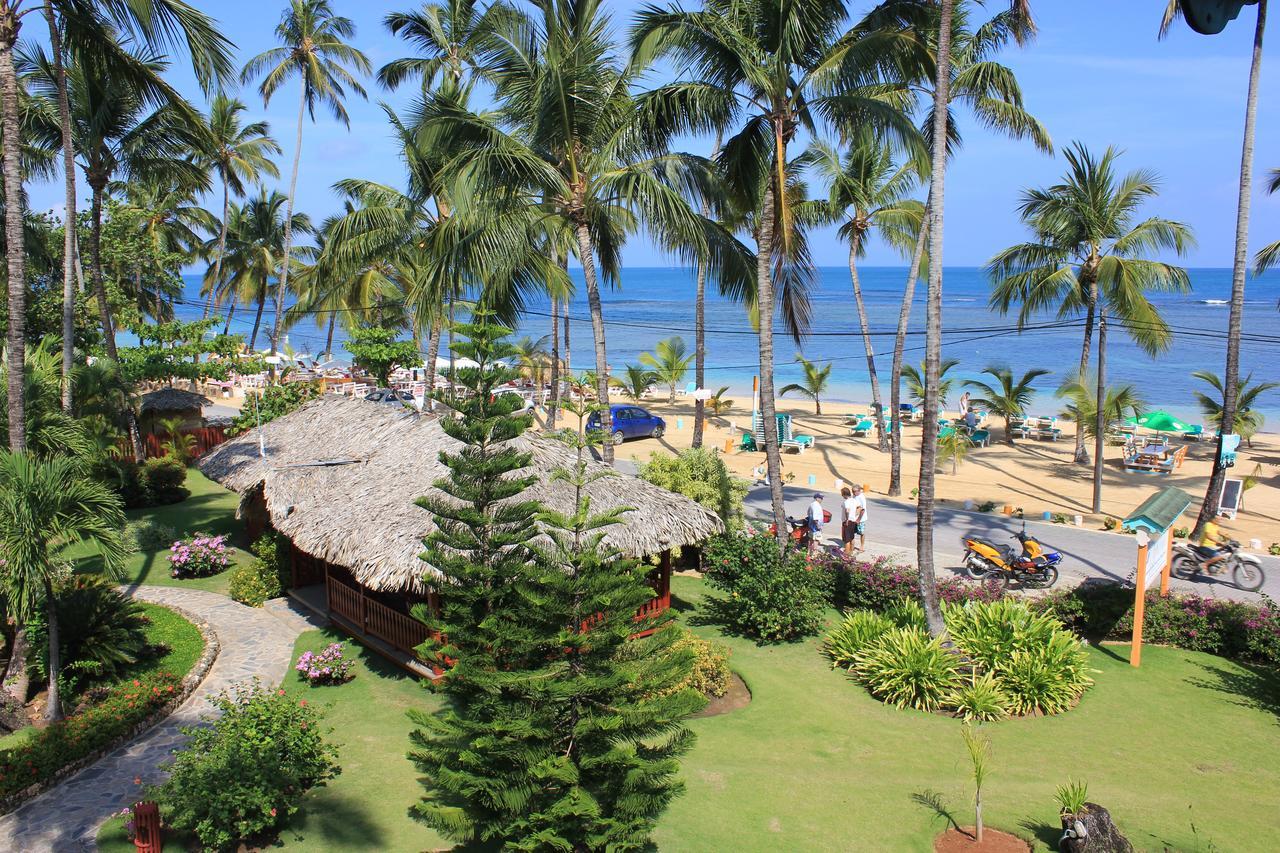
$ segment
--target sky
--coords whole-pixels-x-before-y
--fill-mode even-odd
[[[1075,139],[1100,152],[1109,144],[1123,150],[1120,169],[1153,169],[1160,177],[1160,196],[1143,212],[1183,221],[1193,228],[1199,245],[1183,262],[1192,267],[1230,267],[1232,260],[1242,127],[1255,11],[1250,6],[1219,37],[1199,36],[1180,24],[1165,42],[1155,38],[1165,0],[1034,0],[1039,36],[1027,48],[1010,47],[999,59],[1016,71],[1028,109],[1048,128],[1058,150]],[[1061,155],[1043,155],[1030,144],[991,134],[960,112],[960,128],[966,142],[947,173],[945,257],[946,265],[977,266],[1002,248],[1027,238],[1015,211],[1022,190],[1055,182],[1066,168]],[[412,98],[411,86],[389,93],[370,80],[368,101],[349,97],[350,128],[317,111],[315,123],[306,121],[296,207],[318,222],[339,208],[331,185],[345,177],[361,177],[401,186],[403,173],[379,101],[402,109]],[[1280,238],[1280,195],[1268,197],[1261,192],[1266,171],[1280,167],[1280,115],[1273,109],[1280,72],[1269,53],[1264,61],[1259,104],[1251,249]],[[194,5],[212,14],[238,48],[237,64],[275,44],[274,29],[285,4],[279,0],[193,0]],[[408,0],[332,0],[333,8],[356,23],[355,45],[365,52],[375,68],[412,50],[381,25],[386,12],[411,8]],[[298,84],[288,84],[265,107],[254,83],[237,93],[249,106],[249,119],[265,119],[286,152],[280,164],[282,190],[286,190],[297,122]],[[674,260],[638,235],[625,247],[624,264],[632,266],[672,266]],[[830,229],[811,236],[811,249],[818,265],[847,264],[847,250]],[[29,187],[34,209],[62,212],[61,182]],[[639,0],[606,0],[620,42]],[[169,78],[198,105],[206,104],[189,70],[176,61]],[[869,247],[868,265],[898,265],[903,261],[883,244]],[[22,35],[39,39],[45,35],[40,19],[31,16]],[[707,155],[711,139],[687,140],[687,150]],[[849,13],[856,17],[874,4],[852,0]],[[222,198],[219,187],[205,204],[216,211]],[[1003,7],[1001,0],[989,0],[988,14]]]

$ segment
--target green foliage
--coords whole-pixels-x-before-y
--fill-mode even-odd
[[[119,348],[119,359],[124,375],[132,382],[145,381],[168,382],[175,378],[193,381],[212,379],[226,380],[233,369],[242,372],[252,372],[260,366],[254,362],[239,360],[244,337],[237,335],[208,335],[219,321],[215,318],[190,322],[136,323],[129,329],[138,340],[138,346]]]
[[[1023,416],[1034,394],[1034,383],[1036,379],[1051,372],[1044,369],[1033,369],[1024,372],[1020,378],[1015,378],[1013,371],[1007,367],[993,365],[985,368],[982,372],[992,377],[994,382],[985,382],[973,380],[964,383],[979,395],[972,401],[973,405],[983,405],[992,413],[1005,419],[1005,441],[1012,445],[1012,434],[1009,428],[1009,419]]]
[[[226,430],[228,436],[239,435],[261,424],[265,424],[295,410],[305,403],[320,396],[320,386],[316,383],[291,382],[284,384],[270,385],[264,389],[262,393],[247,400],[239,413]]]
[[[119,592],[113,583],[98,575],[73,575],[55,586],[55,596],[63,687],[70,694],[78,693],[82,688],[111,679],[148,654],[147,629],[148,622],[139,604]],[[28,640],[31,645],[31,668],[35,679],[44,680],[48,677],[48,625],[41,613],[27,622]]]
[[[997,505],[995,501],[985,501],[977,506],[977,511],[983,513],[990,513],[995,509]]]
[[[923,404],[925,393],[925,365],[923,362],[918,366],[904,363],[902,370],[902,379],[906,382],[909,395],[913,401],[919,405]],[[940,406],[945,408],[949,396],[955,384],[955,378],[947,378],[947,374],[960,364],[957,359],[946,359],[941,362],[939,371],[938,394]]]
[[[653,453],[648,461],[639,465],[638,477],[655,485],[690,498],[716,513],[731,530],[741,526],[743,515],[743,502],[750,487],[748,482],[732,475],[719,454],[706,448],[690,448],[673,455]]]
[[[190,495],[190,491],[183,485],[187,475],[187,468],[181,461],[168,457],[159,457],[146,460],[139,475],[141,487],[149,497],[149,505],[167,505],[182,502]]]
[[[895,627],[891,621],[881,614],[868,610],[856,610],[848,614],[845,618],[827,637],[822,648],[831,659],[834,667],[849,669],[853,664],[858,654],[880,639],[883,634]]]
[[[723,386],[716,391],[706,402],[706,406],[711,413],[715,415],[722,415],[734,406],[734,401],[725,397],[725,395],[729,390],[729,386]]]
[[[1077,814],[1082,811],[1087,800],[1088,790],[1087,782],[1080,780],[1072,780],[1057,788],[1055,798],[1062,814]]]
[[[252,607],[260,607],[268,600],[279,597],[287,585],[287,572],[288,568],[287,541],[284,537],[272,534],[264,534],[251,545],[256,558],[248,564],[237,567],[230,576],[228,592],[232,599]]]
[[[570,512],[555,512],[520,497],[536,480],[524,475],[531,457],[510,443],[528,427],[529,416],[516,414],[518,401],[492,392],[510,373],[493,365],[510,353],[505,330],[490,324],[485,311],[476,311],[474,322],[460,329],[468,340],[455,348],[481,365],[456,377],[473,392],[455,401],[464,417],[440,422],[461,447],[440,457],[450,474],[435,484],[442,494],[418,501],[435,516],[436,529],[427,540],[424,558],[445,577],[438,612],[421,605],[413,612],[433,632],[418,652],[445,671],[433,687],[449,700],[435,715],[413,710],[412,759],[427,790],[411,814],[451,839],[477,844],[502,843],[513,849],[636,849],[644,847],[658,815],[683,789],[676,777],[680,757],[692,746],[693,736],[679,721],[706,703],[695,690],[678,688],[692,677],[695,651],[675,646],[683,639],[669,611],[636,620],[636,610],[652,598],[643,567],[601,543],[604,528],[618,521],[622,511],[593,514],[583,488],[608,472],[593,473],[586,464],[585,408],[566,405],[580,417],[570,440],[578,459],[572,468],[552,473],[577,495]],[[533,546],[540,529],[551,539],[548,547]],[[642,642],[631,642],[634,632],[654,632]]]
[[[856,656],[852,670],[875,696],[900,708],[910,707],[926,711],[939,710],[956,684],[958,659],[944,648],[939,639],[931,637],[925,630],[916,627],[892,628]]]
[[[1268,547],[1268,553],[1273,556],[1280,556],[1280,542],[1272,542]]]
[[[1106,516],[1103,520],[1103,526],[1105,530],[1110,531],[1116,530],[1120,525],[1120,521],[1114,517]]]
[[[268,689],[256,682],[236,686],[211,701],[220,714],[207,725],[183,729],[190,740],[170,764],[168,781],[150,792],[159,802],[168,825],[175,831],[192,833],[206,850],[234,850],[242,841],[261,842],[278,830],[298,809],[305,792],[339,774],[335,748],[326,741],[317,707],[288,697],[283,690]]]
[[[945,704],[967,721],[986,722],[1000,720],[1009,715],[1009,699],[992,673],[988,672],[979,676],[975,674],[970,681],[955,688],[948,696]]]
[[[950,461],[952,475],[956,476],[960,464],[967,456],[973,445],[968,435],[957,429],[952,429],[939,435],[937,445],[937,455],[939,467]]]
[[[1280,387],[1280,382],[1252,383],[1252,373],[1237,382],[1237,408],[1234,424],[1231,431],[1239,434],[1247,441],[1262,428],[1266,417],[1255,407],[1260,396]],[[1207,384],[1214,390],[1214,397],[1198,391],[1194,394],[1207,422],[1213,426],[1221,428],[1225,390],[1223,378],[1209,371],[1195,371],[1191,375]]]
[[[181,679],[166,672],[127,682],[112,688],[104,700],[71,717],[54,723],[39,731],[21,744],[0,752],[0,797],[11,796],[31,785],[48,780],[65,766],[117,741],[170,700],[180,687]]]
[[[173,527],[156,521],[152,519],[138,519],[127,523],[125,529],[125,538],[139,551],[149,552],[167,549],[178,537]]]
[[[388,386],[390,374],[398,367],[418,364],[422,357],[413,341],[396,340],[399,334],[396,330],[373,326],[353,330],[345,346],[353,358],[355,364],[376,378],[380,387]]]
[[[623,376],[610,376],[610,384],[620,389],[628,396],[638,401],[657,380],[657,374],[653,371],[638,365],[627,364]]]
[[[833,363],[829,363],[824,367],[820,367],[797,354],[796,359],[801,365],[804,373],[804,381],[800,383],[792,383],[781,388],[778,393],[780,397],[792,392],[797,392],[814,400],[816,413],[821,415],[821,395],[825,394],[829,383],[829,378],[833,368]]]
[[[764,643],[790,642],[815,634],[821,627],[828,594],[826,575],[810,569],[803,554],[795,551],[780,554],[776,539],[747,527],[744,532],[724,534],[711,539],[704,548],[703,563],[708,583],[727,595],[712,600],[709,607],[713,616],[731,630]]]
[[[682,655],[692,652],[693,662],[688,677],[663,690],[663,695],[670,695],[689,689],[708,697],[722,697],[727,693],[732,673],[727,662],[732,651],[724,644],[700,637],[687,630],[681,630],[679,639],[670,644],[670,653]]]
[[[1065,415],[1082,428],[1087,437],[1095,437],[1097,422],[1097,384],[1096,379],[1066,381],[1056,392],[1057,396],[1066,398]],[[1148,405],[1135,385],[1127,384],[1122,386],[1105,387],[1104,392],[1104,423],[1112,423],[1141,415]]]
[[[972,776],[975,788],[974,798],[975,814],[975,840],[978,845],[982,843],[984,827],[982,805],[982,789],[988,774],[991,752],[989,736],[979,734],[975,727],[970,721],[966,720],[962,727],[962,736],[970,762]]]
[[[656,343],[654,353],[641,353],[640,363],[651,369],[656,380],[669,388],[669,403],[675,403],[677,386],[682,382],[694,358],[693,354],[687,354],[686,344],[680,336],[674,336]]]

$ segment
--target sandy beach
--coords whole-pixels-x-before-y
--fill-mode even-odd
[[[1194,520],[1210,475],[1215,442],[1187,443],[1187,459],[1179,469],[1168,475],[1127,472],[1122,466],[1122,447],[1106,447],[1102,515],[1091,514],[1092,466],[1073,465],[1074,423],[1059,421],[1063,436],[1057,441],[1017,440],[1012,448],[1003,443],[1003,423],[997,418],[990,424],[993,442],[989,447],[973,448],[954,476],[947,461],[936,478],[938,497],[946,504],[959,507],[966,501],[1018,507],[1029,518],[1040,518],[1044,511],[1082,517],[1084,526],[1102,530],[1104,515],[1122,518],[1157,489],[1177,485],[1194,499],[1185,520],[1188,527]],[[826,402],[821,416],[815,415],[813,405],[782,401],[779,410],[791,413],[795,432],[815,436],[815,447],[801,454],[783,454],[783,473],[794,475],[791,485],[806,486],[812,477],[816,490],[833,492],[836,480],[864,483],[872,496],[884,501],[889,479],[890,453],[879,453],[874,434],[864,438],[851,437],[841,422],[851,413],[864,412],[870,407]],[[1230,477],[1258,476],[1258,483],[1244,493],[1243,505],[1236,521],[1222,520],[1222,528],[1244,543],[1257,537],[1264,547],[1280,540],[1280,436],[1266,432],[1254,438],[1252,447],[1243,444]],[[640,405],[664,417],[668,423],[665,438],[630,440],[617,449],[618,458],[645,461],[652,452],[673,452],[689,447],[692,439],[693,401],[668,405],[665,401],[645,400]],[[705,444],[723,451],[728,439],[734,448],[723,456],[733,472],[747,478],[764,459],[764,454],[736,450],[741,428],[750,428],[751,409],[735,409],[723,416],[710,418]],[[902,501],[908,501],[918,481],[921,425],[908,423],[904,428]]]

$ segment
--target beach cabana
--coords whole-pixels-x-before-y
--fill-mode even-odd
[[[202,407],[213,404],[211,400],[203,395],[178,388],[166,387],[142,395],[139,407],[139,428],[143,434],[163,432],[157,422],[161,420],[176,417],[182,418],[182,429],[193,429],[203,426]]]
[[[255,537],[269,525],[291,540],[290,593],[326,614],[337,625],[412,669],[413,649],[427,638],[426,628],[408,613],[417,602],[439,606],[438,572],[420,558],[423,539],[435,529],[431,514],[414,503],[420,496],[439,493],[432,484],[448,473],[438,458],[441,450],[455,450],[460,445],[446,434],[435,417],[329,394],[289,414],[229,441],[202,459],[199,467],[210,478],[241,494],[240,514]],[[657,558],[659,564],[648,577],[657,595],[643,609],[658,612],[670,606],[671,552],[701,543],[724,528],[719,517],[694,501],[590,460],[591,473],[609,473],[586,486],[594,512],[628,507],[623,523],[607,528],[604,542],[635,558]],[[515,447],[533,456],[528,472],[539,480],[520,497],[568,514],[572,509],[573,487],[552,477],[554,471],[574,464],[574,450],[560,442],[529,432],[514,440]]]

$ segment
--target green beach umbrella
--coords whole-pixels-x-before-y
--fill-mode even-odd
[[[1160,410],[1154,410],[1137,417],[1127,419],[1126,423],[1161,432],[1184,432],[1190,429],[1189,425],[1179,420],[1167,412]]]

